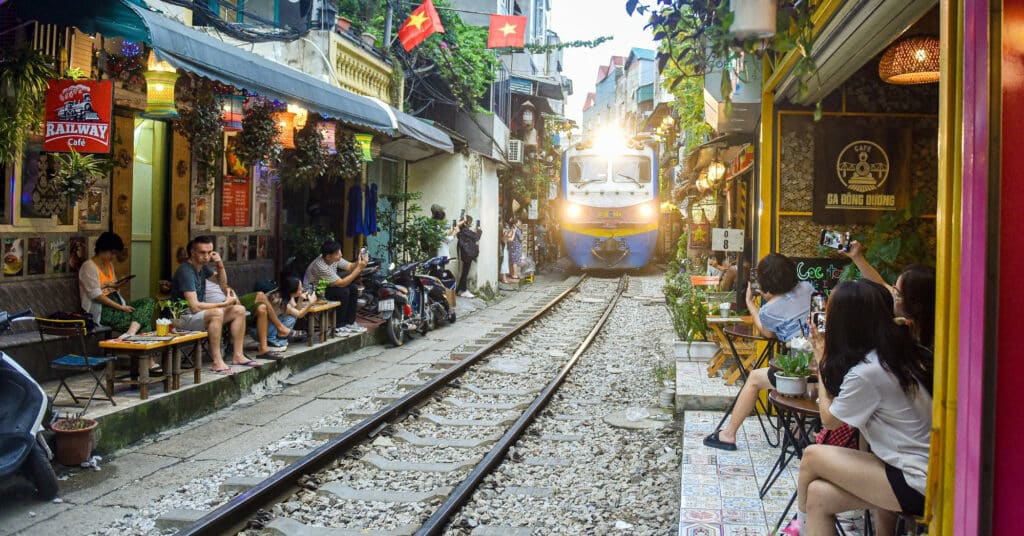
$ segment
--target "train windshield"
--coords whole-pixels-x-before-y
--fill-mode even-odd
[[[606,182],[608,177],[607,160],[605,157],[596,155],[590,155],[586,156],[576,156],[570,157],[568,164],[568,182],[572,184],[576,184],[580,185],[589,183]]]
[[[642,184],[651,182],[651,162],[649,157],[637,155],[631,155],[629,156],[621,156],[615,159],[612,164],[612,175],[614,182],[621,183],[629,183]]]

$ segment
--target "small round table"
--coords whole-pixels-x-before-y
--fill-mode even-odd
[[[814,443],[814,436],[821,428],[820,414],[817,402],[805,396],[799,397],[784,396],[773,390],[768,393],[768,400],[776,408],[783,433],[783,440],[781,445],[779,457],[769,473],[760,491],[761,499],[765,496],[770,488],[781,475],[790,461],[794,458],[800,459],[805,446]],[[786,508],[781,515],[775,529],[782,525],[798,495],[794,492]]]

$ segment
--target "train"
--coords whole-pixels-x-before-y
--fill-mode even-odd
[[[584,270],[624,270],[641,268],[647,264],[657,244],[659,214],[657,157],[654,149],[649,147],[629,147],[622,143],[596,143],[589,145],[572,147],[563,152],[559,193],[560,227],[566,253],[577,267]]]

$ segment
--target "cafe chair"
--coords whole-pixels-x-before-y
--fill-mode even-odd
[[[117,406],[105,381],[113,376],[114,357],[89,357],[86,342],[87,331],[85,321],[81,319],[65,320],[37,317],[35,319],[44,351],[48,349],[49,342],[56,342],[52,338],[48,341],[46,335],[54,336],[66,346],[77,346],[80,350],[80,354],[68,353],[51,361],[50,366],[58,375],[60,382],[51,400],[55,404],[62,389],[66,390],[76,405],[82,405],[81,399],[87,399],[82,412],[86,411],[99,390],[103,391],[105,399],[115,406]],[[92,391],[87,397],[83,394],[76,394],[66,382],[67,374],[81,372],[88,372],[95,382]]]

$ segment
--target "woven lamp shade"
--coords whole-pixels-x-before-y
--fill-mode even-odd
[[[278,127],[278,135],[276,141],[285,149],[295,149],[294,136],[294,124],[295,114],[290,112],[283,111],[272,114]]]
[[[143,117],[158,119],[171,119],[179,117],[174,100],[175,83],[179,76],[175,71],[149,70],[142,73],[147,83],[147,102]]]
[[[893,84],[905,85],[931,83],[939,81],[940,42],[938,38],[926,36],[917,36],[903,39],[895,43],[884,52],[879,64],[879,76],[883,81]]]

